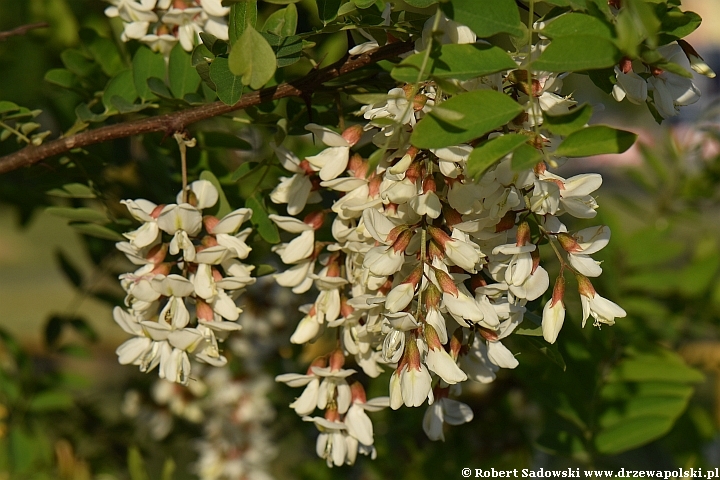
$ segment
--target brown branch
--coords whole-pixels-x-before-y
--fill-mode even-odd
[[[168,136],[178,131],[182,131],[188,125],[199,121],[286,97],[309,95],[323,83],[382,60],[393,58],[412,49],[414,42],[397,42],[357,56],[347,57],[325,68],[313,70],[307,75],[297,80],[243,95],[235,105],[227,105],[221,102],[217,102],[166,114],[99,128],[52,141],[38,146],[28,146],[16,152],[0,158],[0,174],[33,164],[50,157],[75,149],[112,140],[150,132],[165,132]]]
[[[24,35],[29,31],[34,29],[45,28],[49,27],[49,24],[46,22],[41,22],[20,26],[10,30],[0,32],[0,41],[4,41],[13,36],[17,36]]]

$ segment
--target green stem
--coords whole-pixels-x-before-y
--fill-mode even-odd
[[[21,132],[5,123],[1,121],[0,122],[0,127],[1,127],[11,132],[24,141],[29,144],[31,143],[31,140],[25,135]]]

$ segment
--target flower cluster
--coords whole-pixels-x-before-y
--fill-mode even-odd
[[[135,336],[117,348],[120,363],[138,365],[143,373],[159,366],[159,376],[171,382],[187,384],[190,377],[190,353],[197,361],[221,367],[228,361],[221,353],[219,345],[231,332],[241,328],[236,322],[241,312],[235,301],[245,287],[256,282],[250,275],[253,268],[242,263],[251,250],[244,242],[252,230],[248,228],[238,232],[241,225],[250,218],[252,211],[246,208],[234,210],[220,219],[211,215],[203,215],[203,210],[213,207],[218,202],[218,192],[208,180],[197,180],[190,185],[187,192],[178,195],[177,204],[157,205],[144,199],[123,201],[132,216],[143,223],[137,230],[124,234],[128,241],[116,245],[138,269],[133,272],[120,275],[121,284],[126,293],[125,308],[116,307],[113,313],[115,320],[123,330]]]
[[[109,18],[119,17],[125,26],[122,35],[122,41],[137,40],[168,57],[173,47],[179,42],[184,50],[191,51],[198,42],[200,32],[206,32],[222,40],[228,40],[228,26],[225,18],[229,12],[229,7],[223,7],[220,0],[150,0],[109,0],[112,5],[106,8],[105,13]]]
[[[376,377],[386,368],[392,369],[388,403],[391,408],[429,406],[422,426],[431,440],[443,439],[443,424],[459,425],[474,418],[470,407],[448,397],[460,394],[463,381],[492,382],[500,368],[515,368],[519,362],[503,342],[523,321],[527,303],[542,297],[550,286],[549,274],[541,264],[540,246],[555,254],[561,270],[544,311],[541,328],[546,341],[555,342],[564,320],[565,271],[577,277],[583,306],[583,322],[592,315],[595,325],[613,324],[615,318],[626,316],[623,309],[596,293],[589,279],[601,275],[601,265],[591,257],[608,243],[610,231],[606,225],[570,232],[559,217],[594,218],[598,206],[592,194],[603,183],[599,174],[587,174],[564,178],[548,170],[563,160],[552,153],[561,139],[543,127],[543,113],[566,113],[577,102],[559,94],[563,80],[556,74],[536,71],[530,83],[522,66],[541,46],[516,57],[520,69],[455,83],[462,90],[493,89],[508,93],[527,110],[488,138],[511,133],[525,134],[544,159],[531,168],[515,169],[509,155],[475,181],[468,171],[468,158],[476,142],[429,150],[418,149],[410,144],[410,136],[419,120],[444,100],[432,83],[391,89],[384,101],[362,107],[358,113],[368,122],[348,127],[341,134],[315,124],[306,128],[326,147],[316,155],[301,159],[281,145],[275,148],[276,156],[294,176],[283,179],[270,196],[276,204],[287,204],[288,216],[272,215],[271,220],[294,237],[274,249],[289,268],[275,276],[278,283],[302,294],[314,286],[319,291],[314,302],[301,308],[303,315],[290,341],[299,345],[314,341],[333,328],[340,343],[334,351],[312,363],[305,374],[281,374],[276,380],[305,389],[290,407],[321,430],[317,453],[333,466],[353,462],[357,451],[367,453],[372,443],[372,425],[363,412],[380,405],[380,400],[366,402],[362,385],[349,379],[356,371],[342,367],[349,356],[368,377]],[[444,35],[433,35],[445,42],[473,42],[476,38],[468,28],[443,18]],[[352,149],[372,142],[384,154],[376,167]],[[339,194],[330,208],[316,207],[321,188]],[[317,231],[327,229],[335,241],[318,241]],[[324,417],[306,418],[316,409],[324,410]]]

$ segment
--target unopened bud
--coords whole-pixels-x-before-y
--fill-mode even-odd
[[[433,308],[437,309],[440,303],[441,299],[441,293],[434,284],[430,284],[427,288],[425,292],[425,305],[427,310],[433,309]]]
[[[450,275],[442,270],[438,269],[434,269],[435,275],[438,282],[441,290],[445,293],[458,297],[459,293],[458,289]]]
[[[515,225],[516,215],[514,211],[511,210],[506,213],[496,225],[495,228],[495,232],[498,233],[506,231],[511,229]]]
[[[368,163],[366,162],[360,154],[356,153],[350,157],[348,164],[348,170],[352,173],[353,177],[358,178],[366,178],[367,176]]]
[[[436,192],[437,190],[436,182],[435,182],[434,178],[430,177],[426,177],[423,182],[423,193],[432,192]]]
[[[461,328],[457,328],[453,334],[450,340],[450,354],[455,361],[457,361],[461,353],[463,347],[462,342],[463,332]]]
[[[348,318],[354,312],[354,308],[348,304],[348,300],[345,296],[341,296],[341,306],[340,310],[342,318]]]
[[[551,307],[557,304],[558,302],[563,303],[563,301],[565,290],[565,280],[563,275],[561,274],[556,280],[553,290]]]
[[[411,335],[405,343],[405,348],[403,356],[402,363],[407,364],[409,369],[420,370],[421,361],[420,354],[417,344],[416,339],[414,335]]]
[[[213,267],[212,269],[211,267],[211,274],[215,282],[218,282],[224,279],[221,273],[217,268]]]
[[[497,332],[494,331],[483,327],[478,327],[478,332],[484,339],[488,341],[495,342],[498,340],[498,336]]]
[[[420,161],[412,163],[405,173],[405,178],[414,183],[421,177],[423,168],[421,162]]]
[[[388,243],[393,243],[397,240],[401,233],[402,233],[408,229],[409,228],[405,225],[400,225],[391,229],[386,239],[387,244]]]
[[[198,299],[196,303],[196,311],[198,319],[201,319],[207,321],[212,321],[214,318],[214,313],[212,307],[202,300]]]
[[[324,222],[326,214],[324,211],[320,210],[321,211],[312,212],[307,215],[303,220],[303,222],[310,226],[315,230],[321,228]]]
[[[425,95],[423,94],[419,94],[414,97],[413,106],[413,110],[417,112],[423,109],[427,103],[428,99],[429,98]]]
[[[424,336],[429,348],[433,350],[442,350],[443,346],[435,329],[429,324],[425,324],[424,329]]]
[[[680,39],[677,42],[684,52],[690,63],[690,67],[696,72],[709,78],[715,78],[716,74],[715,73],[698,53],[687,41]]]
[[[313,370],[312,372],[313,367],[323,368],[327,367],[327,357],[326,355],[324,356],[316,357],[311,363],[308,368],[306,374],[307,375],[314,375]]]
[[[360,403],[365,404],[367,401],[366,393],[362,384],[355,380],[350,386],[352,402],[355,403]]]
[[[448,241],[452,241],[452,238],[444,231],[440,228],[433,226],[428,226],[427,231],[431,238],[437,242],[444,251],[445,246]]]
[[[298,166],[307,176],[315,174],[315,172],[312,167],[310,163],[307,159],[303,159],[298,165]]]
[[[585,276],[581,274],[577,273],[576,275],[576,279],[578,283],[578,292],[583,295],[589,298],[594,298],[596,291],[593,286],[589,279]]]
[[[160,204],[162,205],[157,205],[152,211],[150,214],[151,218],[156,219],[158,219],[159,216],[162,211],[166,205],[164,204]]]
[[[207,232],[212,234],[213,232],[214,227],[218,224],[220,220],[216,217],[211,215],[207,215],[203,217],[203,223]]]
[[[344,139],[348,142],[349,146],[353,146],[359,142],[362,137],[364,132],[362,125],[356,124],[358,125],[353,125],[347,128],[343,131],[341,135],[343,139]]]
[[[427,252],[428,259],[432,262],[435,258],[436,259],[442,260],[445,256],[443,249],[434,241],[430,241]],[[420,254],[418,252],[418,257]],[[418,260],[423,260],[422,258]]]
[[[462,216],[459,212],[448,205],[443,205],[443,216],[445,220],[447,226],[452,227],[458,224],[463,222]]]
[[[335,406],[328,406],[325,412],[324,417],[326,420],[333,422],[339,422],[340,416],[339,412]]]
[[[480,274],[478,274],[471,276],[470,281],[470,283],[471,291],[475,291],[478,287],[479,288],[487,286],[487,282],[484,277]]]
[[[627,74],[633,71],[632,63],[631,59],[627,57],[623,57],[620,61],[618,65],[623,74]]]
[[[201,241],[202,247],[208,248],[211,247],[216,246],[219,244],[214,236],[207,236],[207,235],[203,237]]]
[[[150,272],[154,275],[163,275],[168,276],[172,268],[172,265],[168,263],[158,263],[160,264],[156,264],[155,268]]]
[[[540,253],[538,248],[537,248],[531,252],[532,265],[531,274],[534,274],[540,264]]]
[[[523,222],[517,227],[516,238],[516,246],[521,247],[527,245],[531,239],[531,233],[529,224],[527,222]]]
[[[168,244],[162,243],[151,248],[148,252],[145,258],[153,264],[157,264],[163,262],[167,254],[168,248]]]
[[[343,366],[345,361],[345,357],[341,349],[337,348],[330,355],[329,364],[331,371],[339,371]]]
[[[570,253],[577,253],[582,251],[582,249],[574,237],[569,234],[564,232],[560,232],[556,236],[560,244],[564,250]]]
[[[395,241],[392,245],[392,247],[396,253],[404,252],[408,246],[414,234],[414,230],[407,230],[402,232]]]

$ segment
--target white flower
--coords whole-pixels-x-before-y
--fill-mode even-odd
[[[443,397],[436,400],[426,411],[423,418],[423,429],[430,440],[436,441],[440,440],[444,441],[443,424],[458,425],[472,421],[474,415],[471,408],[462,402]]]

